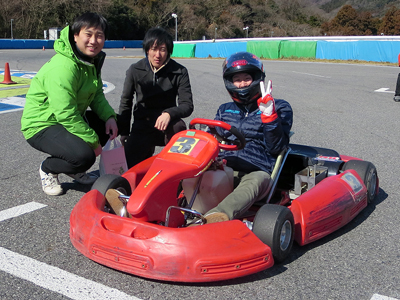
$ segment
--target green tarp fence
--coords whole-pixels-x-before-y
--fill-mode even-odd
[[[272,40],[274,41],[248,41],[247,46],[247,51],[254,54],[259,57],[261,58],[270,59],[277,59],[279,58],[280,46],[280,41]]]
[[[298,57],[315,58],[316,56],[317,41],[294,41],[282,40],[280,44],[280,53],[279,57],[281,58]]]
[[[173,53],[172,52],[172,57],[183,57],[190,58],[195,57],[195,50],[196,44],[174,44]]]
[[[317,41],[299,41],[277,40],[270,41],[249,41],[247,44],[247,51],[252,53],[256,55],[261,58],[270,59],[275,59],[287,57],[298,57],[315,58],[316,56]]]

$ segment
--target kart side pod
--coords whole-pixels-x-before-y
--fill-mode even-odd
[[[290,208],[293,214],[295,222],[295,239],[299,245],[304,245],[310,243],[327,235],[342,227],[351,221],[362,210],[367,206],[367,189],[360,177],[354,170],[348,170],[336,176],[327,177],[314,187],[299,197],[293,200]]]

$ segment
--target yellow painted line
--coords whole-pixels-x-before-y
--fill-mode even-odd
[[[27,92],[29,88],[31,81],[31,79],[23,78],[15,76],[11,76],[11,80],[18,83],[14,84],[0,84],[0,98],[4,98],[22,95],[26,95]],[[4,76],[0,74],[0,82],[4,81]]]

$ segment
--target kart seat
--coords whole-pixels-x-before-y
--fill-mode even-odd
[[[262,199],[254,203],[255,206],[261,206],[267,203],[269,203],[275,191],[278,180],[284,164],[291,150],[289,147],[284,149],[283,149],[278,156],[271,174],[271,179],[270,179],[268,188],[264,195],[259,199]],[[247,211],[237,217],[238,219],[245,218],[252,216],[254,216],[254,211]]]
[[[280,152],[276,160],[274,167],[272,171],[268,189],[267,190],[263,196],[260,201],[262,202],[269,203],[269,202],[273,195],[275,191],[276,185],[286,159],[292,148],[288,147],[287,147]],[[294,132],[290,130],[289,137],[290,138],[293,136]]]
[[[269,202],[275,190],[276,185],[284,163],[288,155],[291,150],[290,148],[286,148],[281,151],[276,160],[274,167],[270,176],[269,186],[260,199],[263,199],[258,201],[256,201],[261,203]],[[235,171],[234,172],[234,176],[237,177],[241,177],[241,172]],[[244,174],[246,173],[242,173],[242,175]],[[235,186],[237,185],[236,183]]]
[[[271,178],[270,180],[268,189],[266,193],[262,198],[263,199],[262,201],[268,204],[273,195],[281,172],[285,161],[291,150],[289,147],[284,149],[283,149],[278,156],[271,174]]]

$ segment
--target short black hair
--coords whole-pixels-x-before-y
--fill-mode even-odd
[[[108,23],[106,19],[101,15],[97,13],[87,12],[76,18],[71,28],[73,35],[79,35],[81,29],[95,27],[95,28],[100,27],[104,33],[106,39],[107,39],[108,33]]]
[[[165,44],[167,49],[168,55],[168,57],[172,55],[173,49],[173,39],[171,35],[164,29],[160,27],[156,27],[148,30],[145,35],[143,42],[143,49],[146,55],[148,55],[147,54],[149,50],[154,44],[159,45]]]

